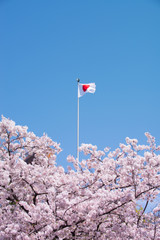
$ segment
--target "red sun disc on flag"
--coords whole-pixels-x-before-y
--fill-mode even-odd
[[[83,84],[83,91],[86,92],[86,90],[91,86],[87,84]]]

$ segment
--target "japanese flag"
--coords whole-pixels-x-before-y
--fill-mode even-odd
[[[82,97],[85,93],[89,92],[90,93],[95,93],[96,87],[95,83],[89,83],[87,84],[79,84],[78,87],[78,97]]]

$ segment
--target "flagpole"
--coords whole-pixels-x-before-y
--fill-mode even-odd
[[[77,94],[77,163],[79,169],[79,98]],[[79,88],[79,85],[80,79],[77,79],[77,82]]]

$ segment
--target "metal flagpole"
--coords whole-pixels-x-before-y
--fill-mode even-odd
[[[77,99],[78,97],[77,102],[77,162],[79,168],[79,98],[77,94]],[[79,89],[79,85],[80,79],[77,79],[78,87]]]

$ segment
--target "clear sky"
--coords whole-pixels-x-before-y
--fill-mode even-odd
[[[160,143],[160,36],[160,0],[136,0],[132,1],[126,0],[76,0],[0,0],[0,113],[21,125],[26,125],[40,137],[45,131],[54,141],[60,142],[63,151],[58,158],[58,164],[66,165],[66,158],[68,154],[76,155],[77,94],[77,77],[84,83],[95,82],[97,87],[96,94],[87,94],[80,99],[80,143],[90,143],[97,145],[100,150],[109,145],[113,150],[119,146],[119,142],[124,142],[126,137],[139,139],[140,143],[147,143],[144,134],[147,130],[156,137],[158,143]]]

